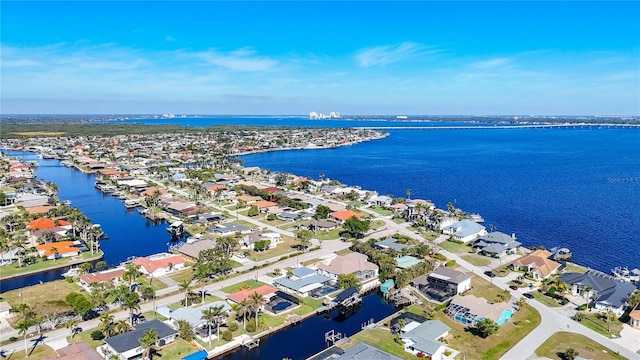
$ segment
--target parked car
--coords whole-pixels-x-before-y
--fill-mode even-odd
[[[487,271],[485,271],[484,274],[492,278],[496,276],[493,272],[494,271],[489,270]]]
[[[85,321],[93,319],[99,317],[100,314],[96,311],[94,310],[90,310],[88,311],[82,315],[82,320]]]
[[[509,285],[510,289],[514,290],[518,290],[518,287],[514,285],[511,285],[510,287]]]
[[[528,293],[524,293],[523,296],[530,299],[533,299],[534,297],[532,294]]]

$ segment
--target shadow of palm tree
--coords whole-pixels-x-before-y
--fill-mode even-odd
[[[38,345],[38,344],[43,343],[44,343],[44,339],[45,339],[48,337],[41,334],[40,336],[34,339],[29,340],[32,342],[33,342],[33,346],[29,352],[28,356],[29,355],[30,356]]]

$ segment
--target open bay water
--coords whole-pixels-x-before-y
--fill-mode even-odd
[[[71,207],[79,208],[90,220],[94,224],[100,224],[108,238],[100,241],[100,245],[105,254],[103,260],[109,265],[117,265],[131,256],[145,256],[168,251],[168,244],[171,240],[170,234],[166,230],[167,224],[163,222],[155,224],[142,216],[134,209],[126,209],[122,200],[117,199],[109,194],[105,194],[94,188],[95,174],[86,174],[74,168],[68,168],[60,164],[59,160],[45,159],[39,159],[36,153],[2,150],[5,154],[19,158],[25,161],[37,161],[39,165],[35,170],[36,178],[55,183],[59,187],[58,196],[61,201],[71,200]],[[2,292],[43,282],[61,279],[61,275],[69,268],[61,268],[53,271],[3,280],[0,287]]]
[[[568,128],[500,129],[501,124],[473,122],[354,120],[311,120],[297,116],[283,117],[221,117],[208,118],[132,119],[126,121],[147,124],[177,124],[185,126],[235,125],[305,127],[384,127],[390,135],[383,139],[331,149],[278,151],[241,156],[245,166],[255,166],[317,179],[320,173],[341,183],[396,197],[407,197],[407,189],[413,190],[412,198],[430,199],[440,208],[446,209],[449,201],[461,209],[482,215],[486,226],[494,225],[497,231],[515,235],[525,246],[566,247],[573,251],[573,262],[608,273],[615,266],[640,267],[640,128],[610,128],[603,126],[578,126]],[[425,130],[420,127],[465,126],[488,126],[496,129],[453,129]]]

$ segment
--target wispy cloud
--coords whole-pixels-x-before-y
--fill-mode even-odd
[[[250,48],[243,48],[233,51],[224,53],[215,50],[211,50],[199,53],[197,56],[208,63],[228,69],[236,71],[265,71],[273,69],[277,65],[277,61],[267,57],[258,56],[256,51]]]
[[[479,69],[493,69],[511,64],[512,60],[508,58],[496,58],[492,59],[471,63],[469,66],[470,68]]]
[[[431,48],[420,44],[412,42],[405,42],[398,44],[374,47],[361,50],[355,55],[355,59],[359,66],[365,68],[377,66],[383,66],[407,60],[424,54]],[[432,50],[428,52],[436,52]]]

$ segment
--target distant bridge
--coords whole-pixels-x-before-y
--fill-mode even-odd
[[[420,130],[450,130],[473,129],[480,129],[507,130],[518,129],[569,128],[579,129],[598,128],[640,128],[640,124],[609,124],[603,123],[599,124],[581,123],[570,123],[566,124],[539,124],[517,125],[494,125],[490,126],[486,125],[478,126],[465,125],[457,126],[388,126],[355,127],[357,129],[366,129],[389,130],[399,129]]]

